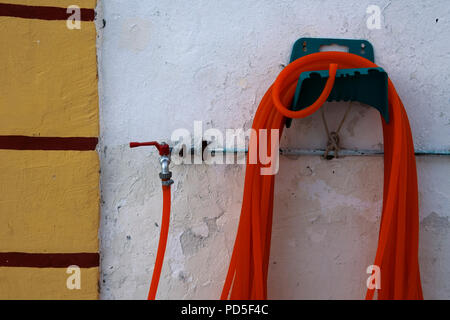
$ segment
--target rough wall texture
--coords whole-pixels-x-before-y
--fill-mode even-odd
[[[133,1],[105,0],[97,10],[106,23],[99,27],[100,39],[98,53],[100,58],[102,202],[101,239],[101,297],[105,299],[146,298],[156,252],[162,202],[156,153],[151,150],[129,150],[126,144],[132,140],[168,140],[174,129],[186,128],[192,132],[193,120],[204,120],[204,128],[249,128],[260,99],[288,59],[294,41],[303,36],[324,37],[366,38],[374,45],[376,62],[386,69],[404,103],[409,116],[417,151],[448,152],[450,145],[449,45],[450,7],[447,1],[225,1]],[[348,157],[328,162],[316,156],[301,156],[296,158],[283,157],[276,182],[272,253],[269,278],[269,297],[274,299],[319,298],[363,298],[367,276],[365,270],[373,261],[377,242],[382,196],[382,156]],[[239,165],[183,165],[174,167],[173,208],[167,253],[157,298],[174,299],[218,298],[224,281],[236,230],[242,198],[244,167]],[[421,220],[420,260],[425,298],[450,298],[450,222],[450,181],[450,162],[448,156],[422,156],[417,158],[419,177]],[[358,105],[352,109],[342,130],[342,146],[351,149],[382,150],[382,132],[378,114],[375,110]],[[317,113],[309,118],[295,121],[293,127],[285,132],[281,147],[309,149],[324,148],[326,139],[320,117]],[[372,3],[381,8],[381,29],[369,30],[366,25],[367,8]],[[344,112],[345,104],[333,103],[327,105],[330,126],[335,126]]]

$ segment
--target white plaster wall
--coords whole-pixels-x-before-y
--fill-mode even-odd
[[[389,73],[407,109],[417,150],[428,152],[448,152],[450,148],[450,43],[450,3],[446,0],[358,1],[354,0],[216,1],[206,0],[182,1],[102,0],[98,6],[99,34],[98,48],[101,107],[101,138],[99,151],[101,159],[102,216],[100,233],[101,245],[101,297],[105,299],[145,299],[155,259],[161,211],[161,198],[158,157],[152,149],[129,150],[128,141],[168,140],[173,130],[180,128],[193,130],[193,120],[203,120],[205,128],[249,128],[261,97],[288,60],[293,42],[300,37],[366,38],[374,44],[376,61]],[[283,157],[276,182],[273,237],[269,282],[269,297],[274,299],[331,298],[363,298],[366,278],[365,268],[374,261],[381,205],[383,162],[381,156],[347,157],[327,162],[316,156],[302,156],[295,158]],[[235,236],[242,198],[244,168],[239,165],[186,165],[173,167],[174,178],[172,212],[168,247],[157,298],[168,299],[214,299],[219,297]],[[419,176],[421,227],[420,260],[425,298],[450,299],[450,156],[422,156],[417,158]],[[382,150],[382,132],[377,111],[357,104],[352,110],[342,131],[342,144],[344,148]],[[318,114],[307,119],[296,120],[293,127],[285,132],[281,147],[309,149],[323,148],[326,140]],[[371,3],[382,7],[382,29],[368,30],[366,9]],[[334,103],[327,105],[330,126],[340,118],[346,105]]]

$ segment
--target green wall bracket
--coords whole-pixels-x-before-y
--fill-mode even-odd
[[[327,101],[358,101],[372,106],[378,110],[386,121],[389,122],[389,114],[387,108],[388,98],[387,91],[388,77],[386,72],[381,68],[360,68],[356,69],[341,69],[337,70],[335,83]],[[293,110],[300,110],[314,103],[320,95],[329,76],[329,70],[321,70],[319,71],[304,72],[300,76],[293,104],[296,108]]]
[[[358,101],[376,108],[388,124],[389,120],[388,101],[388,74],[381,68],[357,68],[355,69],[338,69],[336,76],[335,83],[327,101]],[[334,44],[348,48],[348,52],[356,54],[374,62],[373,46],[367,40],[336,39],[310,38],[301,38],[295,42],[291,56],[291,62],[309,54],[321,51],[321,47]],[[319,70],[315,71],[304,72],[300,75],[291,109],[295,111],[301,110],[315,102],[321,93],[329,76],[329,70]],[[286,121],[286,128],[290,127],[292,119],[288,118]]]
[[[294,44],[291,56],[290,62],[307,55],[313,53],[319,52],[323,46],[337,45],[339,46],[346,47],[349,53],[355,54],[363,57],[373,62],[374,62],[374,52],[372,44],[368,40],[345,39],[321,38],[299,38]]]

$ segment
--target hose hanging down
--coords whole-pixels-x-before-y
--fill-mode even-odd
[[[418,260],[418,242],[419,228],[417,176],[413,141],[407,116],[402,103],[390,79],[388,84],[389,98],[389,125],[382,119],[384,142],[384,178],[383,205],[378,245],[374,265],[379,266],[381,273],[381,289],[378,289],[378,299],[423,299]],[[221,299],[267,299],[267,281],[271,239],[274,189],[274,175],[260,175],[261,163],[251,164],[247,160],[243,200],[237,234],[227,275],[222,292]],[[285,117],[294,118],[303,118],[310,115],[319,109],[327,99],[333,87],[337,68],[369,68],[378,66],[367,59],[353,54],[341,52],[320,52],[305,56],[292,62],[280,73],[275,82],[265,94],[255,114],[252,128],[256,130],[265,129],[279,129],[281,135],[284,125]],[[292,111],[287,109],[293,98],[298,78],[302,72],[329,69],[329,77],[324,89],[317,101],[308,108],[298,111]],[[252,137],[249,146],[249,151],[259,147],[258,137]],[[365,299],[373,299],[376,289],[368,289]],[[267,134],[269,147],[271,134]]]
[[[157,255],[154,268],[150,287],[148,296],[148,300],[155,300],[164,258],[168,235],[170,219],[171,195],[171,188],[170,184],[162,186],[163,196],[163,209],[161,227],[159,242],[158,246]]]

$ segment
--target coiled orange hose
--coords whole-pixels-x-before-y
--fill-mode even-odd
[[[148,300],[155,300],[157,290],[161,272],[166,248],[169,226],[170,220],[171,198],[171,189],[170,185],[162,185],[163,195],[163,209],[161,227],[160,235],[156,259],[152,277],[150,288],[148,296]]]
[[[413,141],[407,116],[402,103],[390,79],[388,84],[389,98],[389,125],[382,119],[384,142],[384,197],[378,245],[374,265],[379,266],[381,271],[381,289],[378,289],[378,299],[423,299],[418,261],[419,225],[417,176]],[[260,175],[261,163],[251,164],[247,161],[243,199],[239,224],[228,272],[220,299],[267,299],[267,283],[273,211],[274,176]],[[291,63],[280,73],[275,82],[265,94],[256,112],[252,127],[256,130],[265,129],[269,131],[267,142],[270,147],[270,129],[279,129],[281,135],[284,125],[285,117],[302,118],[310,115],[321,107],[328,97],[333,86],[337,68],[369,68],[378,66],[368,60],[356,55],[340,52],[321,52],[305,56]],[[308,108],[298,111],[291,111],[286,108],[292,101],[299,76],[303,71],[328,70],[330,75],[323,92],[315,103]],[[249,148],[249,154],[259,147],[258,137],[251,138]],[[365,299],[373,299],[376,289],[368,289]]]

